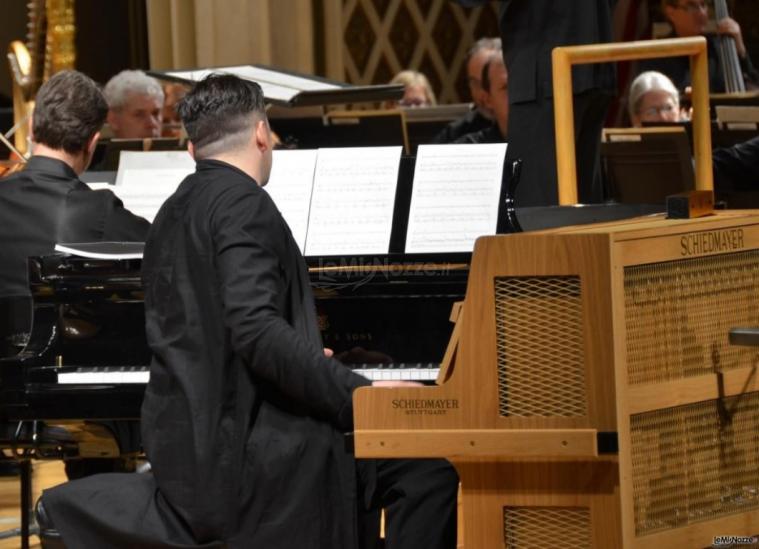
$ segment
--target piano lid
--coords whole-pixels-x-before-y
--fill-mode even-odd
[[[240,65],[222,67],[200,68],[177,71],[146,71],[151,75],[159,79],[175,81],[187,84],[192,84],[201,80],[212,73],[223,73],[232,74],[244,79],[254,81],[261,85],[266,101],[275,105],[290,106],[303,106],[336,104],[372,101],[376,102],[400,99],[405,91],[403,85],[398,84],[355,86],[314,76],[261,65]]]

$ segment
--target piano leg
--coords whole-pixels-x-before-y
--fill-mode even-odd
[[[32,473],[31,460],[27,459],[23,459],[19,461],[20,473],[20,491],[21,533],[21,549],[29,549],[30,522],[30,518],[32,510]]]

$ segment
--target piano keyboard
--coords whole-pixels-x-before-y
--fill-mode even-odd
[[[84,367],[76,368],[71,371],[57,373],[57,384],[146,384],[149,380],[149,366],[133,366],[111,367]],[[431,382],[436,380],[439,370],[439,363],[398,363],[381,365],[375,364],[353,364],[347,365],[356,373],[363,376],[372,381],[393,381],[397,380]]]

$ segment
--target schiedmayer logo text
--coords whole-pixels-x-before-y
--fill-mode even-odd
[[[458,399],[392,399],[392,409],[402,410],[409,415],[441,415],[445,414],[450,410],[455,410],[459,408],[459,404]]]
[[[733,229],[719,230],[686,234],[680,240],[682,256],[690,256],[699,255],[737,250],[744,248],[744,238],[743,229]]]

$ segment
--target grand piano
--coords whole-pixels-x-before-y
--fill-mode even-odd
[[[0,391],[3,417],[12,420],[138,419],[145,385],[149,378],[150,351],[145,340],[143,298],[140,276],[141,259],[91,259],[64,254],[29,258],[29,276],[34,302],[34,320],[29,342],[17,356],[0,361]],[[369,379],[401,379],[431,382],[437,377],[440,360],[451,330],[447,317],[452,303],[463,298],[468,267],[462,264],[408,266],[404,269],[373,267],[371,271],[352,268],[332,269],[314,268],[311,273],[323,339],[348,366]]]

